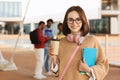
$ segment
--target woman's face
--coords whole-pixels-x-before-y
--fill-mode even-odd
[[[71,33],[76,34],[74,33],[79,33],[82,26],[82,22],[80,17],[78,13],[75,11],[73,11],[68,14],[67,23],[69,30],[70,28]]]

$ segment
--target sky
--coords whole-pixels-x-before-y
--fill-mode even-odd
[[[29,3],[28,11],[26,15],[28,17],[42,16],[46,15],[47,16],[51,16],[56,15],[54,16],[60,15],[62,17],[63,17],[62,15],[64,15],[67,9],[71,6],[75,5],[79,5],[84,9],[86,14],[88,18],[96,17],[100,17],[99,14],[100,10],[99,12],[101,6],[100,5],[100,1],[102,0],[30,0],[30,4]],[[26,4],[29,0],[22,0],[24,4],[25,5],[26,5],[25,2]],[[24,12],[26,10],[22,11]],[[25,9],[27,8],[23,8]],[[92,16],[89,16],[90,15]]]
[[[78,5],[82,7],[84,10],[86,14],[88,19],[91,19],[100,18],[100,14],[101,16],[100,12],[101,8],[100,10],[101,6],[101,0],[4,0],[2,1],[22,1],[22,16],[24,17],[26,9],[27,11],[26,15],[26,18],[34,17],[49,18],[53,18],[57,20],[57,19],[60,20],[64,18],[65,13],[68,8],[74,5]],[[29,6],[28,3],[29,1],[30,1]],[[27,5],[28,5],[28,10],[27,9]]]

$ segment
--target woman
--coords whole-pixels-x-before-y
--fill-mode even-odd
[[[108,61],[104,54],[100,45],[95,37],[96,36],[91,36],[87,35],[90,29],[84,12],[82,8],[78,6],[73,6],[69,8],[66,13],[65,16],[63,23],[63,34],[67,36],[60,41],[60,42],[58,55],[52,55],[52,51],[54,50],[51,45],[49,48],[49,54],[52,59],[54,64],[58,64],[59,65],[58,68],[59,68],[57,72],[58,72],[59,78],[62,75],[63,71],[71,56],[73,51],[74,51],[75,47],[79,44],[79,42],[82,38],[80,37],[84,37],[84,39],[81,44],[76,54],[73,59],[64,75],[63,79],[61,80],[91,80],[89,79],[96,80],[103,80],[106,75],[108,72],[109,68]],[[83,60],[82,54],[83,48],[96,48],[97,50],[96,60],[95,65],[94,65],[90,67],[86,64]],[[80,71],[83,71],[87,73],[88,74],[81,74]],[[90,53],[89,55],[91,55]]]

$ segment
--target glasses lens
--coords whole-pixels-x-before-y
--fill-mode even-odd
[[[71,24],[75,21],[71,18],[69,18],[68,21],[68,23],[72,23]]]
[[[76,18],[76,20],[75,20],[78,25],[81,21],[81,19],[80,18]]]

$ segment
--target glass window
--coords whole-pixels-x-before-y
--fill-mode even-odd
[[[111,0],[102,0],[102,10],[110,10],[111,8]]]
[[[18,34],[20,29],[20,24],[16,23],[6,23],[4,28],[5,32],[5,34]]]
[[[37,26],[38,28],[38,23],[36,23],[34,25],[36,30]]]
[[[14,24],[14,34],[18,34],[20,30],[20,24]]]
[[[90,20],[90,33],[93,34],[109,34],[110,32],[110,17],[102,17],[102,19],[96,20]]]
[[[24,24],[24,34],[29,34],[30,30],[30,24]]]
[[[118,0],[102,0],[102,10],[118,10]]]
[[[0,1],[0,17],[18,17],[22,16],[22,6],[21,2],[14,2],[4,1]]]
[[[12,17],[13,15],[12,16],[13,12],[13,8],[12,3],[9,3],[8,7],[9,5],[9,13],[8,17]]]

